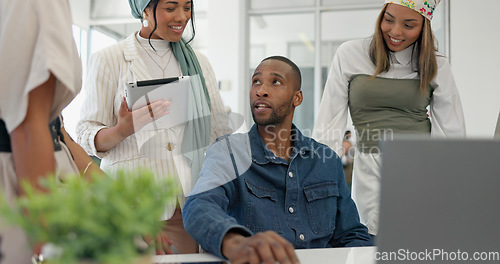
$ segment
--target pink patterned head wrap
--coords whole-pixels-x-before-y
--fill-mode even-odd
[[[436,7],[441,1],[442,0],[389,0],[385,0],[385,4],[389,3],[401,5],[409,8],[419,13],[430,21],[432,20],[434,11]]]

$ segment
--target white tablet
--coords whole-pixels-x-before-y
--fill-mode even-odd
[[[168,114],[158,119],[153,119],[155,120],[141,129],[149,130],[165,129],[186,123],[188,119],[188,109],[190,93],[190,76],[184,76],[182,77],[178,77],[140,81],[129,83],[126,89],[126,99],[128,108],[133,111],[156,101],[170,101],[171,103]]]

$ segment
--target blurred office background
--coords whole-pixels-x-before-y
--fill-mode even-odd
[[[294,121],[307,136],[311,134],[330,64],[338,46],[346,40],[369,37],[374,31],[376,18],[383,4],[383,0],[195,0],[196,37],[192,44],[194,48],[207,55],[215,71],[224,103],[229,110],[245,117],[244,131],[252,124],[248,98],[251,72],[265,56],[284,55],[295,61],[302,70],[304,102],[297,110]],[[500,49],[496,48],[500,40],[500,32],[497,27],[500,23],[496,8],[487,8],[496,5],[498,0],[482,0],[473,6],[466,0],[443,0],[436,10],[433,27],[439,42],[439,51],[449,58],[459,90],[465,114],[468,137],[492,138],[500,108],[500,83],[497,78],[500,74]],[[91,53],[122,40],[141,28],[139,21],[132,17],[127,0],[70,0],[74,23],[73,28],[75,40],[81,55],[85,77],[87,59]],[[74,137],[74,127],[79,118],[82,94],[63,112],[67,129]],[[192,33],[186,32],[187,37]]]

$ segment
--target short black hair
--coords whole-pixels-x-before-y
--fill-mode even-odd
[[[300,90],[302,81],[301,74],[299,67],[293,62],[289,59],[283,56],[271,56],[262,60],[261,63],[267,60],[278,60],[284,62],[289,65],[297,76],[298,78],[298,88],[295,90]]]

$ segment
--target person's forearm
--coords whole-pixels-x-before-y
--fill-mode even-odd
[[[42,189],[38,183],[38,179],[54,172],[55,168],[55,164],[54,149],[51,136],[48,125],[50,113],[53,101],[55,88],[55,77],[51,74],[49,78],[45,83],[34,89],[28,94],[28,106],[25,118],[19,126],[10,133],[12,153],[16,175],[19,184],[25,179],[38,189]],[[22,190],[18,187],[22,195]]]
[[[157,113],[157,107],[161,108],[163,111],[159,112],[159,117],[164,115],[169,112],[165,110],[170,103],[168,103],[166,107],[164,102],[155,102],[150,105],[140,108],[134,111],[135,114],[128,110],[127,104],[125,98],[123,96],[117,118],[117,124],[113,127],[101,129],[97,133],[94,139],[95,148],[99,152],[103,152],[108,151],[120,143],[128,137],[135,133],[136,129],[140,130],[143,126],[152,121],[150,115],[150,109]]]
[[[106,128],[99,130],[95,137],[94,141],[96,149],[99,152],[104,152],[108,151],[120,143],[124,140],[131,135],[124,135],[117,126],[109,128]]]
[[[18,188],[21,194],[22,192],[20,186],[21,182],[25,180],[38,189],[42,190],[38,183],[38,178],[47,176],[55,171],[55,164],[54,149],[51,134],[49,133],[48,122],[38,128],[31,124],[27,124],[21,125],[11,133],[11,144],[14,163],[14,167],[18,181]]]
[[[95,174],[104,175],[104,173],[97,164],[93,162],[93,161],[83,148],[72,139],[62,126],[61,131],[64,137],[66,145],[70,151],[74,159],[74,161],[79,171],[83,177],[87,177],[95,173]]]

